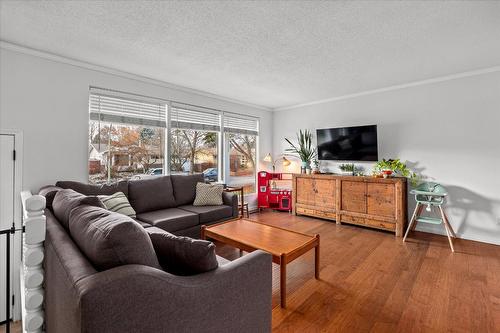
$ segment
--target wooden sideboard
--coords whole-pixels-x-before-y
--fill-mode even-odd
[[[315,174],[310,175],[300,174],[293,174],[293,211],[295,215],[305,215],[327,219],[334,220],[339,224],[344,223],[355,224],[395,232],[396,236],[402,236],[407,220],[407,201],[406,178],[397,177],[384,179],[384,178]]]

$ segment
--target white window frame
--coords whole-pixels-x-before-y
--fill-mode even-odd
[[[99,90],[106,91],[110,94],[113,94],[119,97],[127,98],[127,96],[138,99],[144,99],[144,101],[161,101],[162,105],[164,103],[166,110],[166,118],[165,116],[166,126],[162,128],[165,132],[164,139],[164,152],[163,175],[171,175],[171,151],[172,131],[175,127],[172,127],[172,104],[182,104],[209,110],[206,112],[214,113],[219,115],[219,131],[217,131],[217,159],[218,181],[226,183],[229,179],[230,159],[229,161],[230,151],[230,146],[224,128],[224,120],[226,116],[256,121],[257,128],[255,134],[256,138],[255,145],[255,170],[254,174],[255,192],[247,195],[254,195],[257,191],[257,185],[258,161],[260,144],[260,117],[246,115],[195,105],[188,103],[147,96],[115,90],[90,86],[89,89],[89,101],[92,90]],[[112,124],[122,124],[119,121]],[[89,125],[91,120],[89,111]]]

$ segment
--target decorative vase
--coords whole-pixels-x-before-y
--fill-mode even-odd
[[[305,174],[307,173],[307,169],[309,169],[309,162],[305,161],[302,161],[301,164],[301,174]]]

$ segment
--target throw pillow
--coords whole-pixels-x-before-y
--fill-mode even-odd
[[[105,208],[101,201],[97,197],[93,196],[86,196],[71,189],[65,189],[57,191],[57,192],[52,203],[52,208],[55,216],[64,227],[68,230],[69,224],[69,217],[72,210],[77,207],[81,205],[87,205]]]
[[[161,269],[150,239],[144,228],[127,216],[106,210],[102,208],[83,205],[72,210],[70,215],[69,226],[69,231],[71,236],[80,249],[95,267],[100,271],[123,265],[132,264],[143,265]]]
[[[108,196],[103,195],[97,196],[101,201],[107,210],[118,213],[128,216],[132,218],[136,218],[136,212],[131,206],[127,198],[123,192],[118,192]]]
[[[196,188],[196,196],[193,205],[196,206],[222,205],[223,203],[222,195],[223,191],[223,185],[215,185],[198,182]]]
[[[176,236],[156,227],[144,228],[149,235],[159,261],[164,270],[172,274],[179,275],[191,275],[203,273],[216,269],[219,266],[215,252],[215,244],[209,241],[194,239],[187,237]]]

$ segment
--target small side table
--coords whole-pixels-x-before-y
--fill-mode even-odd
[[[245,207],[244,198],[244,192],[243,187],[233,187],[229,186],[224,189],[225,192],[239,192],[238,196],[239,195],[240,196],[239,205],[241,216],[242,217],[244,217],[244,205]]]

